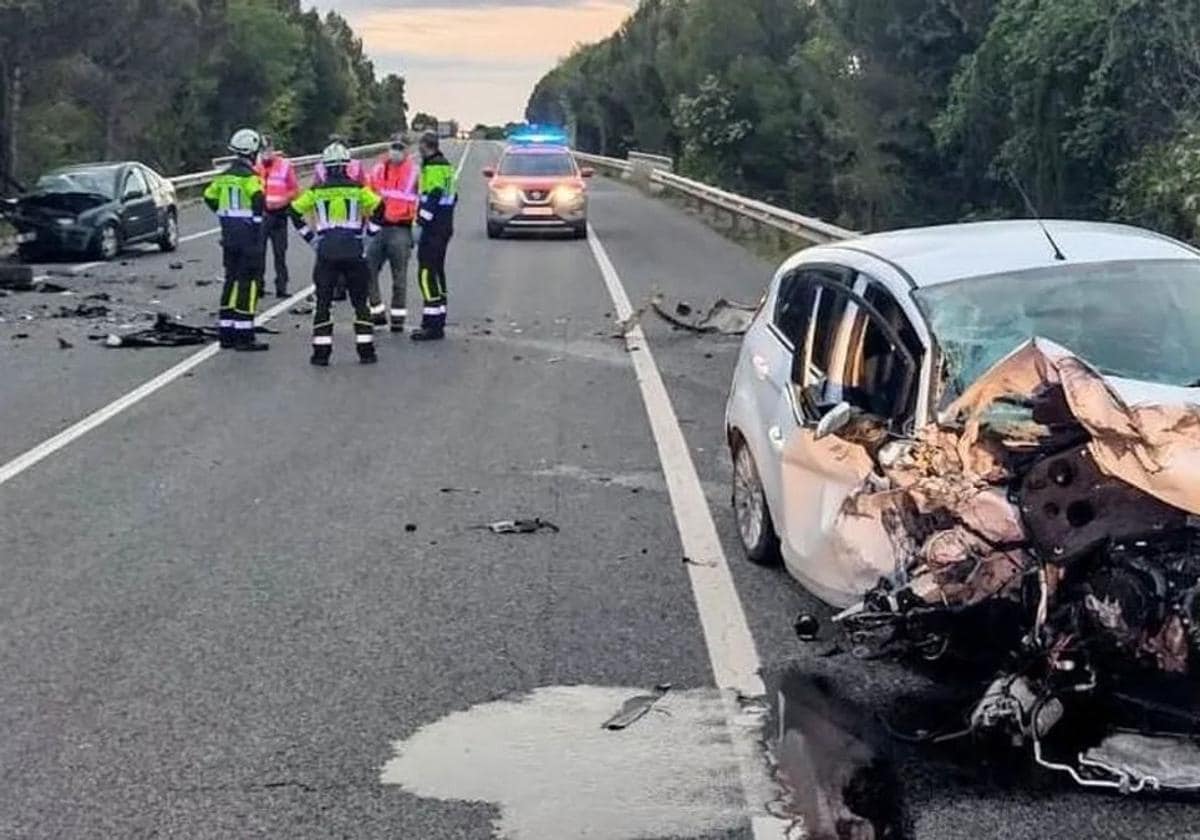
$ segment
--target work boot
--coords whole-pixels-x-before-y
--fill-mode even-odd
[[[390,323],[390,331],[393,333],[403,333],[405,330],[405,318],[401,316],[392,316]]]
[[[413,331],[410,336],[412,340],[420,342],[427,341],[442,340],[445,336],[443,327],[422,327]]]
[[[358,350],[359,360],[361,364],[375,364],[378,360],[375,348],[371,345],[369,348]]]
[[[380,313],[372,316],[372,322],[375,327],[383,327],[388,325],[388,319],[386,313]]]
[[[277,285],[276,287],[275,296],[278,298],[285,298],[289,296],[286,286],[281,286]]]
[[[315,366],[326,367],[329,365],[332,349],[329,347],[315,347],[310,358],[310,363]]]

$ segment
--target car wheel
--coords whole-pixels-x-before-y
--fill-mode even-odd
[[[94,248],[96,256],[103,261],[111,261],[119,255],[121,248],[121,239],[119,230],[114,223],[109,222],[103,225],[97,234]]]
[[[490,239],[497,239],[501,237],[504,229],[502,225],[492,223],[488,222],[487,225],[487,237]]]
[[[581,224],[574,226],[572,232],[573,239],[586,239],[588,235],[588,231],[586,222]]]
[[[179,235],[177,217],[173,209],[167,212],[166,219],[164,225],[158,244],[161,250],[165,252],[172,252],[177,249],[179,242]]]
[[[739,437],[733,447],[734,470],[733,475],[732,502],[740,540],[747,558],[753,562],[762,565],[775,565],[780,561],[779,541],[770,513],[758,470],[749,446]]]

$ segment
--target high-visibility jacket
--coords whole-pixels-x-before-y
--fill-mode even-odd
[[[305,190],[291,205],[291,216],[294,225],[306,241],[316,242],[318,259],[338,260],[364,258],[364,234],[377,229],[373,220],[383,200],[370,189],[352,181],[348,177],[331,175],[325,182]]]
[[[267,211],[275,211],[287,208],[300,192],[299,182],[292,164],[288,159],[280,155],[267,162],[262,162],[255,168],[264,184]]]
[[[385,156],[371,171],[369,185],[384,201],[382,225],[411,225],[416,216],[419,201],[418,182],[420,171],[418,164],[410,157],[406,157],[401,163],[395,163]]]
[[[362,162],[356,159],[352,159],[346,167],[345,171],[351,181],[364,185],[366,180]],[[318,185],[326,182],[328,175],[326,167],[323,163],[317,163],[314,172],[314,185]]]
[[[457,202],[457,190],[454,169],[446,157],[439,151],[423,161],[419,182],[420,204],[418,215],[424,235],[448,234],[453,232],[454,209]]]
[[[261,235],[265,198],[262,182],[249,162],[238,158],[208,185],[203,194],[204,201],[219,218],[222,232],[221,242],[224,248],[234,250],[261,250]]]

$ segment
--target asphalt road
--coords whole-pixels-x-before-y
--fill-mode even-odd
[[[431,798],[380,781],[395,746],[454,714],[551,686],[712,689],[710,662],[657,449],[627,351],[611,337],[614,307],[588,243],[554,238],[490,241],[484,238],[482,168],[496,150],[476,143],[464,171],[458,229],[450,254],[450,341],[432,347],[383,334],[376,367],[355,364],[347,307],[340,304],[333,367],[321,371],[307,365],[309,317],[282,313],[268,354],[220,353],[0,486],[0,838],[488,838],[502,816],[497,806],[471,796]],[[215,310],[219,256],[208,213],[193,206],[181,218],[186,241],[176,255],[144,252],[56,280],[73,293],[0,297],[0,466],[196,352],[196,348],[110,351],[93,339],[162,310],[204,324]],[[781,572],[749,566],[739,555],[726,497],[730,470],[722,439],[722,405],[739,342],[684,333],[647,318],[647,335],[734,572],[737,589],[768,677],[790,667],[824,674],[869,711],[909,702],[923,684],[896,668],[825,656],[795,640],[790,624],[798,611],[819,608]],[[994,784],[962,757],[899,751],[904,798],[919,838],[1184,837],[1200,834],[1200,808],[1189,804],[1124,800],[1023,783]],[[635,304],[657,290],[700,306],[719,297],[756,300],[773,269],[689,216],[620,184],[596,179],[591,224]],[[478,525],[528,515],[552,520],[560,532],[498,537]],[[45,318],[98,292],[110,295],[110,319]],[[645,836],[751,837],[744,823]],[[311,273],[311,255],[293,238],[293,289]],[[596,777],[579,794],[606,790]]]

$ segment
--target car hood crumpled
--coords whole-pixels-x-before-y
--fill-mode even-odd
[[[1011,589],[1035,565],[1032,552],[1045,557],[1054,550],[1037,544],[1033,518],[1024,514],[1014,492],[1039,458],[1084,446],[1098,473],[1128,485],[1130,504],[1138,503],[1142,493],[1185,514],[1200,515],[1200,391],[1106,378],[1083,360],[1053,342],[1035,337],[1014,350],[966,389],[934,422],[919,430],[912,440],[893,442],[875,420],[860,417],[830,439],[801,444],[839,452],[831,471],[849,471],[856,486],[831,518],[831,543],[836,564],[848,570],[856,592],[845,592],[850,604],[883,578],[930,603],[971,605]],[[1033,418],[1005,424],[991,422],[988,409],[1014,401],[1033,406]]]

